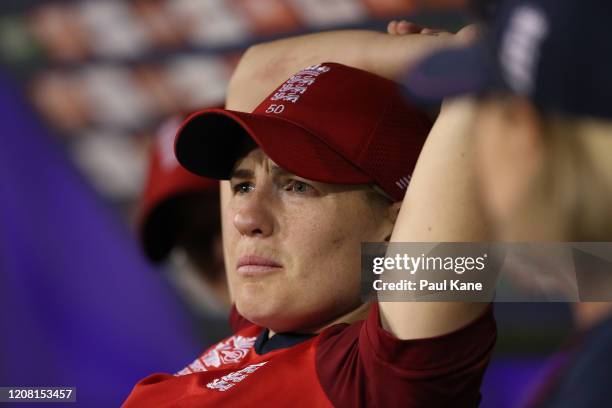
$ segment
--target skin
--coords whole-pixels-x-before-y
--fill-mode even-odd
[[[333,321],[362,307],[359,296],[360,245],[362,241],[380,241],[390,234],[393,224],[393,214],[389,206],[368,198],[369,187],[328,184],[307,180],[286,172],[273,163],[260,149],[255,149],[237,163],[231,182],[231,197],[224,212],[223,240],[228,267],[228,276],[238,311],[250,321],[277,332],[290,331],[316,332]],[[236,266],[240,257],[253,254],[277,261],[282,266],[264,274],[239,274]]]
[[[397,35],[415,34],[436,35],[441,34],[443,35],[447,33],[443,30],[439,29],[425,28],[417,24],[404,20],[396,21],[394,20],[388,23],[387,30],[388,34]]]
[[[476,136],[477,155],[476,166],[485,209],[495,227],[496,236],[503,241],[563,241],[572,237],[567,237],[564,230],[553,228],[564,224],[564,220],[560,218],[550,221],[554,225],[541,228],[542,217],[538,220],[528,220],[524,218],[530,215],[518,213],[518,209],[529,201],[530,183],[546,165],[547,153],[542,141],[541,118],[529,102],[519,97],[508,96],[488,98],[478,103],[474,132]],[[571,304],[576,326],[579,330],[585,330],[595,325],[612,313],[612,302],[577,302]],[[608,163],[608,159],[601,156],[601,152],[608,152],[609,145],[593,144],[592,158],[600,163]],[[553,209],[560,204],[550,197],[548,208]],[[607,168],[607,175],[611,173]]]
[[[391,35],[372,31],[354,30],[346,30],[317,33],[282,39],[256,45],[249,48],[242,57],[229,83],[226,104],[226,108],[246,112],[250,112],[277,86],[297,71],[307,66],[322,62],[335,62],[369,71],[386,78],[393,79],[421,58],[439,48],[461,43],[470,36],[471,28],[457,36],[442,32],[423,34],[418,29],[425,30],[417,26],[410,26],[410,33],[415,35],[400,35],[396,32]]]
[[[486,212],[496,227],[497,237],[507,241],[520,240],[527,234],[516,230],[514,213],[528,192],[529,182],[542,167],[543,153],[539,135],[539,124],[535,112],[525,100],[515,97],[508,97],[503,99],[492,98],[479,102],[474,123],[474,132],[476,136],[476,171],[479,176],[479,183]],[[540,236],[542,229],[536,227],[529,233],[531,240],[551,240],[555,237]]]
[[[409,185],[390,242],[468,242],[486,241],[490,235],[489,226],[482,214],[482,208],[477,186],[477,176],[472,167],[475,158],[474,137],[471,128],[475,112],[473,100],[465,99],[445,102],[422,150]],[[437,336],[466,325],[482,313],[488,303],[428,302],[380,302],[382,326],[402,339],[411,339]]]
[[[306,212],[307,207],[290,207],[278,196],[271,195],[270,201],[252,199],[256,213],[268,223],[281,221],[291,229],[292,221],[302,226],[301,230],[293,229],[295,236],[281,235],[284,239],[275,238],[275,245],[258,247],[268,256],[281,256],[301,287],[288,279],[289,274],[279,274],[264,285],[257,282],[246,283],[231,276],[240,252],[254,249],[243,243],[265,242],[254,238],[240,240],[235,221],[239,209],[231,206],[239,201],[226,181],[221,186],[222,225],[224,234],[224,255],[229,276],[231,295],[241,313],[248,314],[247,318],[274,330],[315,331],[339,321],[350,323],[364,318],[368,306],[357,303],[357,290],[345,288],[346,279],[359,279],[359,248],[362,241],[380,241],[389,236],[390,228],[363,224],[367,221],[365,205],[352,201],[354,196],[344,193],[336,199],[313,200],[317,207],[317,212]],[[481,208],[475,193],[476,180],[473,174],[466,170],[474,151],[473,137],[469,132],[471,110],[464,104],[447,103],[442,110],[419,159],[404,201],[390,206],[392,215],[401,205],[401,212],[393,230],[392,241],[471,241],[486,240],[489,236],[489,230],[480,213]],[[250,111],[286,78],[303,67],[323,61],[337,62],[373,72],[391,80],[425,55],[440,47],[462,44],[473,35],[472,29],[465,29],[456,36],[446,33],[435,35],[423,34],[391,35],[362,31],[344,31],[316,34],[275,41],[250,48],[242,58],[228,88],[227,109]],[[407,302],[380,303],[380,313],[383,327],[400,339],[414,339],[441,335],[460,328],[480,315],[488,304]],[[334,272],[307,279],[309,271],[321,268]],[[275,215],[279,209],[293,209],[292,213],[281,212],[286,219],[278,221]],[[265,186],[260,194],[273,194]],[[297,251],[295,261],[287,249]],[[308,268],[297,260],[308,259]],[[333,222],[342,222],[334,228],[328,228]],[[335,248],[334,254],[327,252],[326,248]],[[317,296],[316,303],[305,300]],[[344,239],[336,234],[342,228]],[[324,220],[313,225],[312,219]],[[341,240],[341,247],[331,237]],[[417,32],[418,28],[412,27],[408,31]],[[274,185],[265,181],[264,186]],[[323,210],[331,212],[324,216]]]

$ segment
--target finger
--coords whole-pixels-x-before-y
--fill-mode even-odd
[[[424,28],[421,32],[421,34],[434,35],[444,32],[445,32],[445,30],[439,29],[428,28]]]
[[[393,35],[397,35],[397,26],[398,22],[394,20],[393,20],[389,22],[387,28],[387,33]]]
[[[462,28],[456,35],[457,40],[462,43],[470,43],[477,40],[482,34],[482,29],[476,24],[472,24]]]
[[[405,20],[402,20],[398,22],[397,26],[397,30],[398,34],[404,35],[407,34],[414,34],[419,33],[423,30],[422,26],[419,25]]]

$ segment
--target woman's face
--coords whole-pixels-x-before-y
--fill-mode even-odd
[[[360,305],[360,242],[385,240],[393,225],[387,216],[389,207],[368,198],[368,187],[327,184],[306,180],[286,172],[275,164],[258,148],[237,162],[230,181],[231,189],[230,197],[223,202],[223,242],[230,288],[238,311],[252,322],[276,331],[313,331]]]

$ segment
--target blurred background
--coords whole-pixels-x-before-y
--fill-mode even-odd
[[[216,338],[204,332],[184,294],[173,285],[164,265],[152,266],[142,254],[135,234],[139,201],[145,187],[151,149],[161,124],[174,115],[224,103],[226,85],[241,54],[251,44],[287,36],[330,29],[363,28],[385,31],[388,21],[403,18],[431,27],[455,30],[473,20],[466,0],[70,0],[3,0],[0,4],[0,282],[0,386],[77,386],[77,405],[89,407],[119,406],[137,380],[156,371],[176,372]],[[497,351],[483,385],[483,407],[513,407],[525,396],[550,352],[558,348],[572,328],[567,304],[496,304],[499,332]]]

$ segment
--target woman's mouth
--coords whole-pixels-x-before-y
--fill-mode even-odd
[[[236,268],[238,275],[245,276],[263,275],[269,273],[279,270],[282,266],[281,264],[271,259],[255,255],[243,255],[238,260]]]

